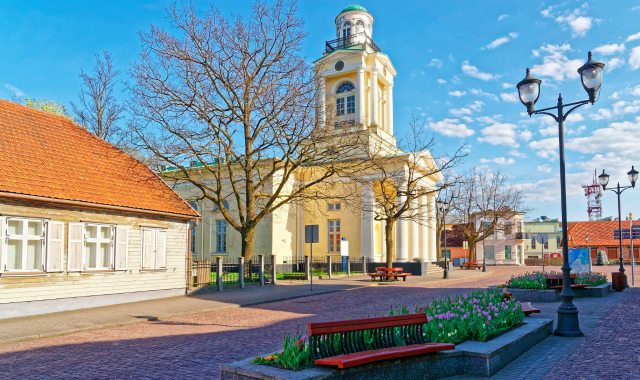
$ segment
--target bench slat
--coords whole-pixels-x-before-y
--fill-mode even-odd
[[[427,323],[427,317],[425,313],[412,314],[374,318],[339,321],[312,323],[308,323],[308,337],[328,334],[374,329],[421,324]]]
[[[538,309],[532,306],[530,302],[520,302],[521,307],[524,314],[527,316],[531,315],[533,313],[538,313],[542,312]]]
[[[317,359],[313,362],[317,365],[335,366],[342,369],[379,361],[420,355],[423,354],[455,349],[455,345],[446,343],[432,343],[428,344],[418,344],[388,348],[376,350],[360,352],[319,359]]]

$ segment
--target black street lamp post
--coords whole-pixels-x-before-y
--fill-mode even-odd
[[[444,254],[443,252],[445,266],[443,274],[443,279],[448,279],[448,270],[447,251],[446,228],[446,215],[448,211],[448,206],[447,202],[438,199],[437,204],[438,210],[442,218],[442,222],[444,234],[443,241],[444,239]]]
[[[557,106],[534,110],[534,106],[539,97],[541,80],[531,76],[529,68],[527,69],[525,78],[517,84],[520,101],[526,106],[528,115],[543,114],[552,117],[558,124],[560,174],[561,192],[561,206],[562,218],[563,286],[560,294],[562,302],[558,309],[558,320],[555,335],[566,337],[576,337],[584,335],[579,326],[578,309],[573,303],[574,293],[570,286],[570,267],[568,257],[568,243],[567,220],[565,162],[564,145],[564,123],[568,115],[579,107],[596,101],[598,92],[602,83],[602,77],[604,64],[593,60],[591,52],[589,52],[587,62],[578,69],[583,87],[590,99],[564,104],[561,94],[558,95]],[[564,107],[570,107],[566,112]],[[555,114],[549,111],[556,110]]]
[[[624,277],[625,287],[629,287],[628,286],[626,275],[624,275],[625,269],[624,270],[623,259],[622,237],[623,233],[622,231],[621,214],[621,202],[620,200],[622,192],[630,188],[634,188],[637,180],[639,172],[635,170],[633,165],[632,168],[627,174],[629,180],[631,184],[630,186],[621,186],[619,182],[618,182],[616,187],[612,188],[607,188],[609,180],[609,175],[605,173],[604,168],[602,173],[598,176],[600,184],[604,190],[608,190],[613,192],[617,194],[618,216],[618,223],[620,235],[619,244],[619,257],[620,263],[619,268],[619,272],[623,274]]]

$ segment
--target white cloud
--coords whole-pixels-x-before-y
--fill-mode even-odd
[[[466,107],[463,107],[459,108],[453,108],[449,109],[449,113],[454,116],[460,117],[466,115],[472,115],[473,113],[474,112],[470,109]]]
[[[488,163],[493,163],[499,165],[513,165],[515,162],[514,158],[497,157],[492,159],[486,159],[482,158],[481,157],[480,162],[485,164]]]
[[[585,131],[586,131],[587,127],[584,125],[580,125],[580,126],[574,129],[567,129],[567,135],[578,135]]]
[[[472,110],[477,112],[481,111],[484,104],[484,102],[478,100],[474,100],[469,106]]]
[[[539,165],[535,168],[540,172],[545,173],[549,173],[553,170],[552,169],[549,165],[545,164],[541,164],[543,165]]]
[[[632,48],[631,53],[629,59],[629,64],[633,70],[635,70],[640,69],[640,46],[639,46]]]
[[[441,78],[437,78],[439,79],[436,79],[436,82],[439,84],[446,84],[447,82],[447,81]]]
[[[540,129],[540,134],[543,136],[551,136],[556,135],[558,131],[557,127],[553,126],[548,126]]]
[[[603,55],[611,55],[624,52],[625,50],[625,45],[623,44],[607,44],[599,46],[592,50],[594,51],[592,52],[597,53]]]
[[[624,59],[618,57],[614,57],[607,61],[606,68],[608,72],[612,71],[624,65]]]
[[[631,42],[640,39],[640,32],[633,34],[628,36],[625,42]]]
[[[640,85],[637,85],[630,90],[630,94],[640,97]]]
[[[498,16],[497,21],[502,21],[509,17],[509,15],[507,14],[502,14]]]
[[[612,111],[606,108],[600,108],[594,113],[590,113],[589,116],[592,120],[597,120],[595,121],[603,120],[607,120],[612,118],[613,116]]]
[[[450,96],[457,97],[461,97],[465,95],[466,93],[466,91],[454,90],[456,91],[449,91],[448,94]]]
[[[442,68],[443,66],[443,61],[437,58],[434,58],[429,62],[428,67],[434,67],[438,69]]]
[[[526,154],[518,150],[517,150],[514,149],[509,151],[509,155],[510,155],[517,158],[526,158],[527,156]]]
[[[588,31],[592,28],[594,19],[590,16],[581,15],[581,10],[577,9],[572,12],[566,15],[558,16],[554,19],[558,23],[567,26],[571,29],[573,37],[581,37],[585,36]]]
[[[13,85],[6,83],[5,82],[4,86],[7,90],[11,91],[13,95],[17,97],[21,97],[24,95],[24,91],[17,87]]]
[[[476,66],[471,65],[469,61],[465,60],[462,64],[462,71],[467,75],[471,77],[479,79],[483,81],[488,81],[497,79],[498,76],[490,73],[481,72]]]
[[[525,129],[520,132],[520,138],[524,141],[529,141],[533,137],[533,133],[530,131],[526,129]]]
[[[518,96],[517,94],[513,93],[501,93],[500,95],[502,100],[506,102],[510,102],[515,103],[519,101]]]
[[[502,86],[503,89],[511,88],[515,88],[515,85],[511,84],[512,83],[503,82],[501,86]]]
[[[634,120],[630,120],[611,123],[608,127],[597,129],[589,136],[573,138],[568,140],[566,145],[568,149],[582,153],[597,153],[616,152],[617,155],[638,157],[638,145],[636,140],[629,136],[640,136],[640,116]]]
[[[571,78],[577,78],[578,76],[577,69],[584,63],[579,59],[570,60],[566,55],[567,52],[571,51],[571,46],[567,44],[558,45],[548,44],[545,45],[541,46],[539,50],[534,50],[534,56],[539,56],[541,52],[545,53],[542,64],[533,66],[531,70],[536,75],[543,77],[548,77],[558,81],[562,81]]]
[[[469,93],[475,96],[481,96],[490,98],[496,101],[498,101],[498,97],[495,94],[487,92],[481,89],[473,88],[469,90]]]
[[[626,101],[621,100],[613,103],[613,114],[617,116],[626,114],[635,113],[640,113],[640,100]]]
[[[516,125],[509,123],[495,123],[482,129],[481,132],[483,136],[478,138],[478,142],[484,142],[493,145],[501,145],[514,147],[518,147],[516,132]]]
[[[494,40],[481,49],[484,50],[492,50],[497,48],[501,46],[518,37],[518,33],[512,32],[511,32],[506,35],[498,38]]]
[[[559,144],[557,138],[548,138],[540,140],[529,142],[529,147],[536,152],[537,155],[543,158],[554,159],[558,158],[558,150]]]
[[[447,118],[436,122],[430,122],[429,127],[437,133],[450,137],[468,137],[476,133],[465,124],[461,123],[459,119],[451,118]]]
[[[576,123],[583,121],[584,121],[584,116],[581,115],[583,114],[577,113],[571,113],[566,117],[567,122]]]

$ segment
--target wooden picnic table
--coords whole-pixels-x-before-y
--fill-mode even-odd
[[[375,267],[376,272],[372,273],[366,273],[371,277],[372,281],[376,280],[377,278],[381,281],[388,280],[392,280],[397,281],[399,277],[406,281],[406,277],[411,276],[411,273],[404,273],[402,267],[389,268],[385,267]]]

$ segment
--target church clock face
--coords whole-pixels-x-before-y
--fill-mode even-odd
[[[344,62],[342,60],[335,62],[335,70],[337,71],[341,71],[344,67]]]

